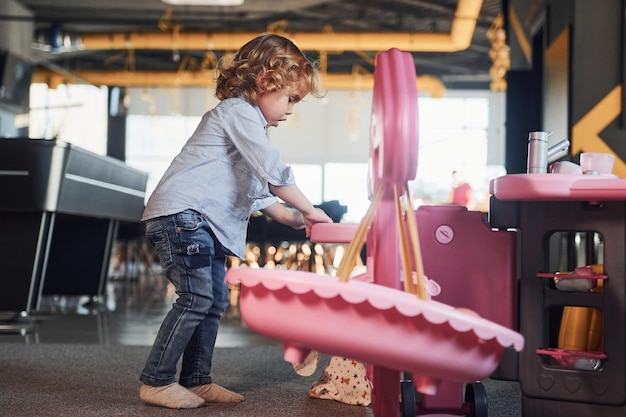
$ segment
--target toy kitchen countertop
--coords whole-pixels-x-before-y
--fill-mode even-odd
[[[626,200],[626,180],[618,178],[614,175],[564,174],[512,174],[493,179],[490,184],[490,193],[499,200],[516,201],[532,200],[539,201],[583,200],[615,200],[619,201]]]

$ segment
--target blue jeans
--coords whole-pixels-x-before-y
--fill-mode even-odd
[[[228,304],[228,287],[225,281],[225,250],[214,236],[208,224],[200,214],[192,210],[186,210],[177,214],[153,219],[146,222],[146,237],[154,247],[164,272],[173,285],[178,296],[170,311],[166,314],[139,380],[151,386],[163,386],[176,382],[177,362],[183,357],[179,383],[186,387],[212,383],[211,374],[212,357],[220,320]]]

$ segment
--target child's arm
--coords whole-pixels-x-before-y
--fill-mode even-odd
[[[297,230],[305,228],[304,218],[301,212],[294,210],[288,208],[279,202],[276,202],[271,205],[261,210],[265,215],[278,222],[289,226]]]
[[[280,198],[300,212],[303,217],[304,225],[306,228],[306,235],[309,236],[311,226],[316,223],[332,223],[332,219],[322,210],[314,207],[312,203],[307,199],[298,187],[294,185],[288,186],[275,186],[270,184],[270,191],[276,196]]]

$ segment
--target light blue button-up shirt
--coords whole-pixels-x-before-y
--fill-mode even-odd
[[[195,131],[172,162],[149,199],[143,214],[142,220],[179,213],[187,209],[193,209],[204,215],[220,243],[238,257],[243,258],[244,254],[249,216],[256,211],[267,207],[278,200],[270,193],[268,185],[282,186],[295,185],[295,180],[291,168],[282,162],[278,150],[270,146],[266,133],[267,122],[258,108],[242,98],[231,98],[221,102],[213,109],[204,114],[201,121]]]

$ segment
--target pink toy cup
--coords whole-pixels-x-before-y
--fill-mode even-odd
[[[612,173],[614,162],[614,155],[608,153],[590,152],[580,153],[580,163],[583,174],[607,175]]]

